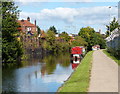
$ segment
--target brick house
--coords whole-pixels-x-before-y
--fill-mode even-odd
[[[34,51],[34,48],[35,50],[38,46],[39,48],[39,40],[37,38],[38,35],[35,34],[38,34],[36,23],[36,19],[34,22],[34,24],[30,22],[30,17],[26,17],[28,18],[25,20],[24,19],[20,20],[17,21],[19,25],[18,31],[20,32],[20,36],[19,37],[22,42],[23,42],[24,46],[25,49],[29,50]]]
[[[36,33],[37,33],[37,32],[36,19],[33,25],[30,21],[30,17],[27,17],[27,20],[23,20],[22,18],[22,20],[18,20],[18,22],[20,25],[18,29],[20,33],[21,32],[28,34],[28,33],[32,35]]]

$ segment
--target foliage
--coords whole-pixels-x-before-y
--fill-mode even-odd
[[[15,40],[12,42],[7,42],[7,41],[3,39],[2,42],[3,43],[2,50],[2,62],[5,63],[15,62],[17,59],[20,59],[22,54],[23,54],[22,45],[19,43],[21,42],[19,42],[16,40]]]
[[[100,48],[105,48],[106,44],[105,46],[105,40],[104,40],[102,35],[97,33],[96,33],[94,29],[90,27],[84,27],[86,28],[81,28],[79,33],[77,34],[80,36],[85,39],[86,42],[88,43],[87,48],[88,52],[90,50],[92,50],[92,46],[96,45],[100,45],[102,47]]]
[[[89,27],[84,27],[86,28],[81,28],[78,34],[80,36],[85,39],[85,40],[88,44],[87,48],[88,52],[90,50],[92,50],[92,46],[94,45],[93,37],[94,37],[95,30],[93,28]]]
[[[21,57],[23,53],[22,50],[22,46],[18,40],[17,40],[16,36],[18,32],[17,27],[18,29],[18,24],[16,20],[18,19],[19,12],[20,11],[16,9],[19,7],[15,6],[14,2],[2,2],[2,15],[3,13],[2,18],[2,45],[3,43],[2,50],[2,57],[3,55],[2,60],[2,62],[8,63],[10,62],[14,62],[19,58]]]
[[[92,40],[94,45],[100,45],[100,48],[103,49],[106,47],[106,41],[104,40],[102,35],[98,33],[94,33],[93,40]]]
[[[80,36],[76,36],[74,41],[72,43],[73,48],[75,46],[82,46],[86,47],[87,46],[87,42]]]
[[[70,37],[66,32],[62,32],[60,35],[60,38],[65,41],[68,42],[70,41]]]
[[[48,30],[46,34],[46,39],[49,43],[50,41],[50,45],[54,45],[53,44],[55,41],[55,33],[53,31],[49,30]]]
[[[119,57],[117,55],[117,57],[113,54],[114,52],[114,50],[110,49],[108,50],[103,50],[103,51],[106,55],[112,59],[117,63],[118,63],[119,66],[120,64],[120,59],[118,59]],[[112,50],[113,53],[111,53]],[[120,54],[119,55],[120,57]]]
[[[41,32],[41,30],[39,26],[37,26],[38,34],[38,36]]]
[[[62,42],[58,41],[60,40],[57,41],[55,35],[55,33],[53,31],[49,30],[48,30],[46,34],[46,39],[43,43],[43,47],[46,51],[47,50],[51,52],[57,52],[68,51],[70,47],[70,45],[68,41],[69,40],[66,40]],[[65,34],[65,36],[66,36],[66,35]],[[68,35],[67,34],[67,36],[68,36]]]
[[[49,30],[48,30],[46,34],[46,41],[44,41],[43,46],[44,49],[52,51],[54,47],[53,46],[55,42],[55,33],[53,31]]]
[[[55,27],[53,26],[52,25],[49,29],[49,30],[55,32],[53,33],[57,34],[57,31]]]
[[[110,35],[110,32],[112,32],[115,29],[119,27],[118,19],[117,21],[115,17],[114,17],[112,22],[110,22],[110,25],[106,25],[107,31],[106,31],[106,36],[109,36]],[[111,31],[109,32],[109,31]]]

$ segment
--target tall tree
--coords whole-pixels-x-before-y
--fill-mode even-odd
[[[106,36],[109,36],[110,35],[110,32],[112,32],[115,29],[119,27],[118,19],[117,21],[115,17],[114,17],[112,22],[110,22],[110,25],[106,25],[107,31],[106,31]],[[109,31],[111,31],[109,32]]]
[[[41,30],[39,26],[37,26],[38,36],[41,32]]]
[[[57,28],[56,30],[55,26],[51,26],[49,29],[49,30],[55,32],[53,33],[57,34]]]
[[[86,28],[81,28],[78,34],[80,36],[85,39],[86,42],[88,43],[87,50],[92,50],[92,45],[93,47],[94,43],[93,39],[95,31],[94,28],[88,27],[84,27]]]
[[[2,45],[3,43],[2,48],[2,62],[6,63],[15,62],[19,57],[20,59],[23,53],[22,50],[22,46],[18,40],[17,40],[16,36],[18,33],[18,26],[19,26],[17,22],[18,17],[19,13],[19,10],[17,10],[18,6],[17,5],[16,7],[14,2],[2,2]]]
[[[103,50],[106,46],[106,42],[101,34],[97,33],[94,33],[93,39],[92,40],[95,46],[96,45],[100,45],[100,46]]]

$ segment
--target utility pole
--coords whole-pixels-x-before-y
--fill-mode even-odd
[[[109,17],[109,21],[110,19],[109,24],[109,37],[111,33],[110,31],[110,27],[111,17],[111,6],[109,6],[110,11],[108,12],[110,12]]]
[[[110,26],[111,18],[111,8],[114,7],[118,7],[116,6],[109,6],[109,13],[110,11],[109,16],[109,24]],[[110,29],[111,29],[109,25],[109,36],[111,33]]]
[[[118,7],[116,6],[109,6],[110,12],[109,17],[110,15],[109,27],[109,36],[111,40],[110,43],[111,41],[111,48],[112,46],[112,38],[110,28],[111,16],[111,8],[114,7]]]

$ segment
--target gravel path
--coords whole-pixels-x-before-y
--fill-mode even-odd
[[[91,80],[90,81],[89,92],[118,92],[118,67],[117,63],[116,63],[111,59],[105,55],[102,51],[103,50],[96,50],[98,51],[94,51],[93,56],[93,60],[91,74],[91,78],[90,78]]]

